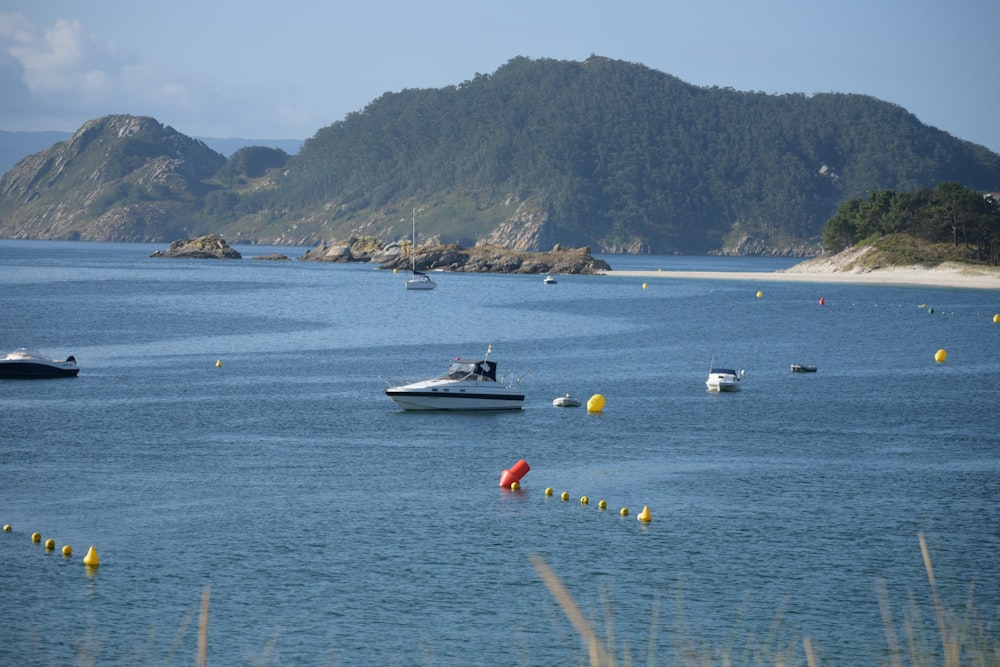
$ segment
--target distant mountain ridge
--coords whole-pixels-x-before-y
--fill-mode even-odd
[[[0,130],[0,174],[4,173],[26,156],[49,149],[56,143],[67,140],[74,133],[59,131],[8,131]],[[214,150],[228,157],[241,148],[249,146],[263,146],[280,149],[291,155],[297,153],[304,141],[299,139],[280,139],[274,140],[260,139],[196,137]]]
[[[366,235],[385,242],[409,237],[414,210],[422,243],[494,244],[521,251],[590,246],[596,252],[778,254],[806,256],[819,250],[823,227],[843,201],[883,189],[910,191],[948,181],[979,191],[1000,191],[1000,155],[925,125],[901,107],[858,94],[771,95],[695,86],[643,66],[594,56],[582,62],[514,58],[495,72],[444,88],[387,93],[346,118],[318,130],[294,156],[276,148],[242,147],[229,157],[150,118],[111,116],[89,122],[68,140],[20,163],[0,179],[0,237],[170,241],[215,232],[231,242],[314,246]]]

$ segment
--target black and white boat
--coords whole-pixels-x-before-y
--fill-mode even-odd
[[[817,371],[817,367],[816,366],[794,363],[790,365],[790,369],[792,373],[813,373]]]
[[[497,380],[497,362],[488,360],[491,345],[483,359],[472,360],[457,358],[449,363],[447,372],[440,377],[387,388],[382,391],[405,410],[474,410],[483,411],[518,410],[523,407],[525,393],[518,388],[520,377],[515,381]]]
[[[0,378],[9,379],[36,379],[66,377],[72,377],[78,375],[79,369],[74,356],[69,356],[64,360],[51,360],[22,348],[20,348],[0,359]]]
[[[706,381],[707,390],[711,392],[730,392],[739,391],[741,388],[740,382],[746,371],[742,371],[736,372],[734,369],[714,367],[710,369],[708,377]]]

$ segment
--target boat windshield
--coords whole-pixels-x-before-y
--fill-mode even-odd
[[[495,362],[487,361],[476,361],[454,360],[449,366],[448,371],[444,377],[446,379],[457,380],[496,381],[496,366]]]
[[[710,374],[719,374],[736,375],[736,371],[732,369],[720,368],[714,368],[710,370]]]

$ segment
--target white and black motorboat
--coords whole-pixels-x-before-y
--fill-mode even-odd
[[[737,373],[734,369],[725,368],[711,367],[706,383],[708,391],[717,392],[732,392],[741,390],[741,379],[745,375],[745,371],[740,371]]]
[[[0,359],[0,378],[9,379],[35,379],[69,377],[73,377],[78,374],[79,368],[74,357],[69,355],[65,360],[52,360],[22,348],[20,348]]]
[[[497,362],[488,360],[491,345],[483,359],[473,360],[458,358],[450,362],[446,373],[440,377],[387,388],[382,391],[405,410],[475,410],[482,411],[517,410],[523,407],[525,395],[518,387],[520,378],[515,381],[497,380]]]

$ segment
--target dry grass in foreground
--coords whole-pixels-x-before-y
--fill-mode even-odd
[[[925,538],[921,532],[919,543],[930,586],[931,602],[937,634],[933,637],[925,633],[919,604],[912,594],[903,615],[902,625],[905,649],[902,645],[884,583],[878,582],[879,601],[888,645],[887,662],[891,667],[966,667],[1000,667],[1000,644],[996,637],[996,619],[987,623],[974,605],[971,588],[963,614],[959,615],[945,605],[940,595]],[[591,667],[615,667],[619,662],[613,636],[601,638],[547,562],[539,555],[532,558],[532,565],[584,643]],[[694,667],[719,664],[728,667],[734,664],[731,656],[698,649],[690,640],[674,664]],[[751,665],[771,664],[782,667],[801,663],[783,650],[770,657],[759,655],[749,658]],[[810,667],[817,667],[822,663],[813,648],[811,639],[806,635],[801,641],[805,662]],[[634,662],[626,647],[620,663],[630,667]],[[654,648],[655,636],[651,636],[650,649]],[[655,664],[651,656],[648,664]]]

